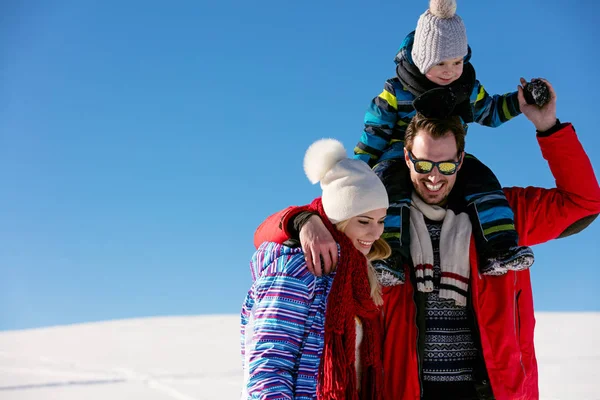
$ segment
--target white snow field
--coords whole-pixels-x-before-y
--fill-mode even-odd
[[[242,377],[239,349],[239,317],[235,315],[215,316],[162,317],[112,321],[17,331],[0,332],[0,400],[80,400],[118,399],[171,400],[238,399]],[[547,400],[600,400],[600,313],[537,313],[536,343],[539,368],[541,398]]]

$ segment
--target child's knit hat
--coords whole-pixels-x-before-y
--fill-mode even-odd
[[[415,33],[412,54],[413,61],[423,75],[432,67],[442,61],[466,56],[468,51],[468,46],[465,26],[460,16],[456,15],[456,0],[430,0],[429,9],[420,16]]]
[[[366,163],[360,160],[347,158],[346,151],[342,143],[334,139],[322,139],[313,143],[307,150],[304,160],[304,170],[311,183],[321,182],[323,208],[330,221],[334,224],[370,211],[383,208],[387,209],[389,205],[387,192],[381,180]]]

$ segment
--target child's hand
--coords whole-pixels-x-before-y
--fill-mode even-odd
[[[518,86],[518,97],[520,109],[523,113],[534,125],[537,131],[543,132],[554,126],[556,122],[556,95],[553,88],[547,80],[540,78],[537,78],[541,80],[547,85],[550,92],[550,100],[544,106],[540,107],[535,104],[528,104],[525,99],[523,92],[523,88],[527,82],[524,78],[520,78],[521,85]]]

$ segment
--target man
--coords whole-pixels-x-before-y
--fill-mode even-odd
[[[476,250],[471,234],[473,228],[459,205],[454,207],[452,193],[464,154],[464,131],[456,119],[435,120],[420,116],[413,119],[405,137],[405,160],[411,171],[411,180],[415,188],[411,208],[411,265],[404,266],[404,283],[383,288],[383,303],[385,399],[539,399],[537,367],[533,342],[534,314],[529,270],[510,271],[500,276],[479,275]],[[560,123],[556,117],[556,96],[548,82],[552,100],[541,108],[525,103],[522,87],[518,87],[520,108],[535,127],[542,154],[548,162],[556,181],[556,189],[505,187],[504,192],[515,215],[515,225],[522,245],[529,246],[577,233],[590,224],[600,212],[600,189],[591,164],[570,123]],[[327,273],[337,261],[336,245],[323,228],[319,218],[306,212],[303,207],[291,207],[270,217],[260,226],[255,235],[255,246],[267,240],[283,241],[298,232],[309,263],[316,274]]]

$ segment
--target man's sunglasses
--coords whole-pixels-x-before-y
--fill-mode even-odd
[[[435,162],[428,160],[420,160],[415,158],[411,151],[408,151],[408,155],[411,162],[413,163],[414,169],[417,173],[423,174],[430,173],[436,165],[440,173],[444,175],[451,175],[455,174],[459,165],[461,161],[462,153],[457,162],[447,161]]]

